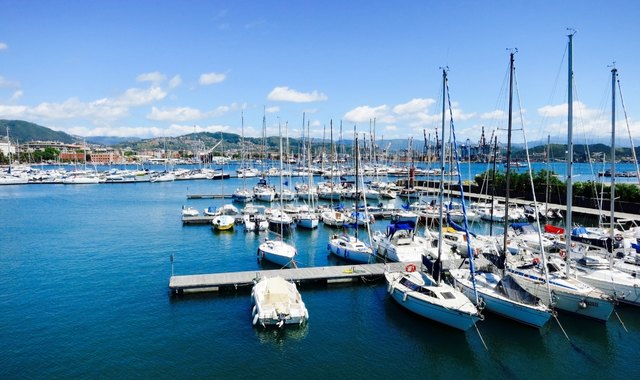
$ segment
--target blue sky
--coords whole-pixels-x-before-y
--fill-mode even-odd
[[[610,138],[610,65],[616,61],[633,136],[640,137],[640,28],[637,23],[640,7],[636,1],[374,1],[73,1],[0,1],[0,118],[25,120],[81,136],[174,136],[199,131],[240,133],[241,115],[244,111],[245,136],[260,136],[265,109],[268,135],[277,135],[278,123],[287,124],[289,136],[300,137],[303,111],[311,125],[313,135],[320,138],[332,119],[335,133],[341,120],[345,131],[369,131],[369,120],[376,118],[376,137],[388,139],[412,136],[421,142],[425,128],[431,136],[440,123],[441,66],[449,67],[449,85],[458,139],[477,141],[483,124],[488,135],[495,129],[504,136],[509,48],[517,48],[516,66],[520,116],[515,117],[517,127],[523,125],[529,141],[543,139],[566,140],[566,66],[567,28],[575,28],[574,57],[576,116],[574,133],[578,143]],[[620,110],[618,136],[627,136]]]

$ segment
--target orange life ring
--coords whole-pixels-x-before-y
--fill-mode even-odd
[[[538,264],[540,263],[540,259],[538,257],[534,257],[536,258],[533,258],[532,263],[537,265]]]
[[[416,266],[413,264],[409,264],[405,267],[405,271],[410,272],[414,272],[416,270]]]

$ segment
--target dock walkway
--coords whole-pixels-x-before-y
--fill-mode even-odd
[[[252,286],[256,278],[263,277],[270,277],[279,276],[299,284],[304,283],[319,283],[323,284],[350,282],[356,282],[362,279],[377,280],[382,278],[386,266],[392,271],[402,271],[409,263],[395,263],[388,263],[364,264],[284,269],[266,270],[188,275],[174,275],[170,277],[169,288],[172,294],[219,291],[224,290],[236,290],[241,287]],[[420,263],[412,263],[418,267]]]

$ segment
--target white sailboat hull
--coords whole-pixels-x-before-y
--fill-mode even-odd
[[[554,279],[553,274],[549,281],[553,296],[553,300],[550,298],[545,279],[535,274],[528,273],[519,269],[507,269],[517,283],[529,293],[541,299],[544,304],[549,305],[554,304],[555,308],[590,318],[603,321],[608,320],[614,308],[613,302],[606,297],[603,293],[591,287],[587,287],[591,290],[562,285],[562,279]]]
[[[388,291],[391,297],[400,305],[410,311],[424,317],[459,330],[465,331],[472,327],[481,317],[477,310],[465,296],[467,307],[460,305],[456,305],[450,308],[446,306],[447,301],[433,299],[419,292],[405,288],[399,281],[405,275],[400,272],[391,273],[387,272],[385,276],[388,286]],[[458,291],[445,284],[439,285],[450,288],[453,293]]]
[[[259,258],[284,267],[287,267],[293,264],[295,256],[297,253],[296,248],[280,240],[267,240],[259,246],[257,253]]]
[[[480,301],[484,304],[486,310],[504,317],[536,328],[540,328],[546,324],[552,316],[551,312],[546,306],[540,305],[532,305],[526,304],[512,300],[495,290],[495,287],[488,285],[483,285],[481,281],[477,281],[476,287]],[[470,277],[469,270],[463,269],[450,270],[453,277],[456,287],[462,291],[474,303],[475,295]]]

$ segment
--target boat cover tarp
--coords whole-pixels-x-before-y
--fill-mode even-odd
[[[522,303],[529,304],[535,304],[537,301],[536,297],[527,292],[521,287],[509,276],[504,276],[501,280],[499,284],[500,289],[506,294],[509,299],[517,301]]]
[[[387,236],[391,236],[396,232],[401,230],[405,230],[412,231],[415,229],[415,222],[410,220],[401,220],[403,221],[398,221],[390,223],[388,227],[388,229]]]
[[[452,220],[451,221],[450,216],[447,212],[447,221],[448,225],[454,229],[454,230],[463,232],[467,231],[463,227],[459,225]],[[473,232],[469,231],[468,234],[474,237],[478,236]]]

